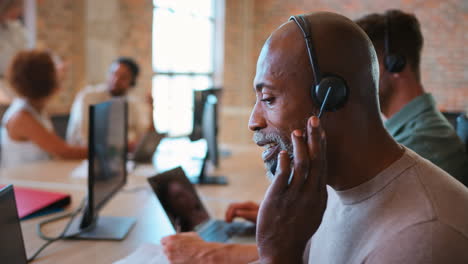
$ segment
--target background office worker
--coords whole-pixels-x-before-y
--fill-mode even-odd
[[[355,21],[366,33],[372,41],[378,56],[380,68],[379,97],[381,110],[387,119],[385,125],[390,134],[399,142],[435,164],[468,186],[468,155],[463,144],[450,124],[437,108],[435,100],[430,93],[426,93],[421,82],[420,64],[423,45],[423,38],[417,18],[413,15],[397,10],[390,10],[382,14],[369,14]]]
[[[54,132],[50,118],[45,110],[46,106],[56,94],[60,91],[56,66],[49,52],[38,50],[20,51],[13,59],[8,70],[7,79],[16,97],[5,113],[1,123],[1,156],[0,163],[1,167],[11,167],[23,165],[29,162],[45,160],[55,157],[65,159],[84,159],[87,155],[87,148],[69,145]]]
[[[131,89],[135,88],[139,72],[139,67],[133,59],[126,57],[120,57],[111,64],[109,71],[109,75],[106,83],[96,85],[87,87],[77,95],[72,106],[66,136],[68,142],[81,145],[86,145],[88,141],[88,117],[89,105],[103,102],[109,100],[114,97],[126,97],[128,104],[128,133],[129,145],[133,146],[140,137],[152,127],[152,112],[149,108],[153,106],[151,101],[149,107],[147,103],[129,94]]]

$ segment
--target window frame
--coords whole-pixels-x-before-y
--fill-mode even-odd
[[[199,76],[206,76],[210,81],[211,85],[204,87],[201,90],[203,90],[221,86],[223,63],[223,54],[224,50],[223,48],[224,34],[223,30],[224,14],[224,0],[212,0],[212,15],[208,17],[204,15],[199,15],[192,12],[178,11],[166,6],[159,6],[156,0],[153,3],[153,24],[155,20],[155,12],[157,8],[166,9],[173,13],[180,12],[181,15],[189,15],[207,18],[209,22],[211,22],[212,29],[211,48],[211,71],[207,72],[197,72],[172,70],[166,71],[158,71],[153,61],[152,64],[152,73],[153,85],[152,89],[154,98],[157,97],[155,85],[154,86],[155,80],[158,76],[166,76],[170,79],[180,77],[184,77],[191,78]],[[170,132],[175,130],[169,123],[166,130],[165,128],[158,132],[167,132],[173,136],[188,136],[191,132],[187,130],[187,133],[179,134]],[[153,113],[155,127],[158,128],[158,122],[157,115]],[[152,61],[154,60],[154,47],[155,43],[153,34],[152,48],[153,47]],[[166,121],[171,119],[169,116]],[[191,107],[193,113],[193,104]],[[191,89],[194,90],[199,90],[201,89]],[[169,106],[166,110],[170,109]]]

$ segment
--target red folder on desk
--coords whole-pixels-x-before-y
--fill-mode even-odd
[[[65,193],[53,192],[30,188],[20,187],[14,186],[14,190],[19,218],[22,219],[34,214],[56,209],[61,208],[71,203],[71,196]],[[0,185],[0,189],[1,188],[7,185]]]

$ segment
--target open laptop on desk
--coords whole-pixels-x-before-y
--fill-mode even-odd
[[[149,178],[148,180],[175,229],[185,232],[188,231],[196,231],[205,241],[214,242],[236,242],[255,243],[255,228],[253,224],[245,222],[238,222],[228,223],[224,221],[211,218],[206,210],[193,186],[186,176],[181,166]]]
[[[153,155],[162,139],[168,135],[166,134],[160,134],[155,131],[147,131],[143,136],[136,145],[135,150],[131,153],[129,153],[129,159],[137,163],[151,163]]]
[[[12,185],[9,185],[0,190],[0,263],[5,263],[26,264],[27,260],[21,228],[16,206],[15,197]]]

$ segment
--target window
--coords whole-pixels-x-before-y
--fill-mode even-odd
[[[156,128],[159,132],[167,132],[170,136],[188,135],[192,131],[193,115],[193,90],[207,89],[213,86],[214,42],[215,24],[214,9],[214,0],[154,0],[153,21],[153,75],[154,121]]]

